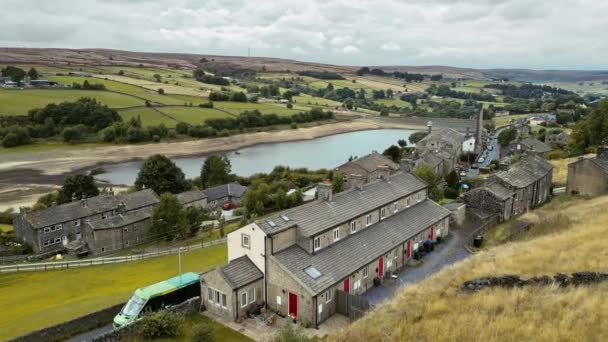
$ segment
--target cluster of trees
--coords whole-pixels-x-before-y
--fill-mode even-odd
[[[376,68],[370,70],[370,67],[363,67],[356,71],[356,75],[362,76],[368,74],[379,76],[390,76],[404,80],[407,82],[420,82],[424,80],[427,75],[415,73],[401,72],[397,71],[391,72],[385,72],[384,70]],[[434,80],[438,80],[442,79],[442,75],[436,75]]]
[[[245,93],[243,92],[211,92],[209,96],[209,100],[212,101],[224,101],[243,102],[247,102],[247,97]]]
[[[421,116],[434,117],[443,117],[467,119],[479,112],[480,106],[476,101],[468,99],[463,103],[456,101],[429,102],[429,104],[432,108],[432,112],[426,112],[421,113]],[[484,118],[490,118],[494,115],[490,111],[484,110]]]
[[[296,73],[300,74],[298,75],[305,76],[326,80],[345,80],[345,78],[337,73],[325,71],[301,71]]]
[[[499,89],[504,96],[515,98],[522,98],[526,99],[535,98],[543,98],[544,93],[548,93],[566,95],[570,95],[574,94],[573,92],[560,88],[544,85],[524,84],[520,86],[515,85],[511,84],[490,84],[483,86],[486,88]]]
[[[374,100],[379,99],[389,99],[393,98],[394,94],[393,90],[389,88],[389,89],[386,90],[386,92],[383,90],[373,90],[372,95],[372,97]]]
[[[243,204],[249,217],[255,217],[264,215],[267,211],[286,209],[301,204],[303,200],[303,196],[301,190],[297,190],[287,195],[288,188],[285,182],[281,181],[275,181],[269,184],[269,183],[262,181],[253,181],[243,200]]]
[[[463,99],[470,99],[478,101],[493,101],[495,100],[493,95],[485,93],[464,92],[452,90],[448,85],[441,85],[437,87],[434,83],[428,89],[427,87],[426,92],[432,95],[440,96],[445,97],[449,97]]]
[[[162,123],[157,126],[152,125],[145,128],[142,125],[141,118],[138,116],[125,122],[124,121],[116,122],[113,125],[102,130],[99,134],[102,141],[110,143],[114,142],[121,143],[135,143],[149,141],[153,141],[157,142],[174,134]],[[66,141],[64,136],[64,141]]]
[[[225,130],[242,129],[275,125],[280,124],[302,123],[332,119],[335,117],[333,113],[329,111],[325,112],[323,110],[315,108],[309,111],[295,114],[290,117],[286,116],[279,116],[275,114],[262,114],[257,110],[243,112],[236,118],[230,118],[210,119],[206,121],[206,125],[219,131]]]
[[[201,62],[200,70],[208,71],[217,76],[222,76],[240,78],[252,78],[256,76],[256,71],[252,69],[246,68],[234,63],[226,62],[219,62],[212,59],[206,59],[205,62]]]
[[[579,121],[572,132],[573,144],[576,150],[581,154],[587,149],[592,146],[596,146],[606,144],[608,143],[608,100],[602,100],[599,104],[585,119]]]
[[[230,85],[230,82],[226,79],[220,76],[210,75],[205,73],[202,69],[198,68],[193,72],[193,76],[196,80],[204,83],[213,84],[224,86],[226,86]]]
[[[22,69],[12,66],[6,66],[6,67],[0,70],[0,73],[5,77],[10,77],[13,82],[18,82],[22,81],[26,74],[26,72]]]
[[[72,89],[76,89],[93,90],[106,90],[106,88],[104,84],[98,83],[91,84],[88,80],[85,80],[82,85],[78,83],[74,82],[72,85]]]
[[[437,202],[444,198],[444,189],[442,184],[443,182],[442,178],[438,175],[434,173],[433,169],[428,166],[425,165],[417,167],[413,170],[413,174],[420,178],[428,184],[428,197],[432,200]]]
[[[497,137],[498,143],[499,141],[500,146],[504,147],[506,146],[512,141],[516,139],[518,135],[517,129],[513,127],[502,130]]]

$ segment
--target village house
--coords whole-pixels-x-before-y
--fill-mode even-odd
[[[431,130],[429,134],[417,143],[415,153],[413,158],[415,167],[425,165],[430,167],[439,175],[443,177],[452,171],[459,160],[460,156],[463,152],[463,148],[465,139],[464,135],[453,129],[449,128],[439,128],[441,129]]]
[[[211,211],[215,211],[219,207],[228,202],[234,204],[235,206],[240,204],[244,197],[244,194],[248,191],[248,187],[240,185],[238,182],[234,182],[226,184],[213,187],[203,190],[204,193],[207,197],[207,208]]]
[[[549,145],[556,145],[562,147],[569,145],[570,141],[570,136],[564,132],[556,133],[547,132],[545,135],[545,143]]]
[[[177,200],[184,208],[193,207],[199,209],[207,209],[207,196],[204,191],[198,190],[191,190],[189,191],[183,192],[176,195]]]
[[[512,141],[508,146],[507,150],[508,150],[510,154],[520,154],[524,153],[533,154],[537,154],[543,156],[548,152],[552,151],[552,147],[545,143],[544,143],[537,139],[532,137],[528,137],[526,138]]]
[[[351,188],[353,184],[359,182],[359,178],[363,179],[364,183],[369,183],[376,180],[387,170],[389,174],[393,174],[400,170],[400,166],[388,158],[374,150],[372,153],[355,159],[337,167],[336,170],[342,173],[345,184],[344,188],[347,189]]]
[[[518,216],[539,205],[549,200],[552,194],[552,180],[553,166],[538,155],[526,155],[518,162],[510,166],[509,171],[500,171],[488,178],[483,186],[471,190],[463,195],[467,208],[468,213],[478,218],[485,218],[495,215],[498,221],[501,222],[515,216]]]
[[[592,158],[588,158],[580,157],[577,161],[573,162],[568,165],[567,190],[567,194],[576,194],[588,196],[593,196],[608,193],[608,147],[598,147],[596,156]]]
[[[276,213],[254,222],[228,234],[228,265],[201,275],[202,304],[216,313],[234,319],[255,304],[264,303],[267,308],[312,326],[318,326],[338,311],[337,297],[341,295],[360,295],[372,287],[377,286],[408,262],[426,242],[441,239],[447,236],[449,229],[450,211],[427,199],[427,185],[413,174],[401,172],[390,175],[386,172],[381,174],[381,178],[369,183],[360,178],[353,188],[333,195],[331,182],[321,183],[318,187],[318,200]],[[259,270],[244,276],[245,270]],[[230,280],[240,277],[247,279],[242,281]]]
[[[149,219],[151,208],[159,202],[157,194],[149,188],[141,191],[115,196],[110,193],[59,205],[54,205],[45,209],[29,212],[22,208],[14,221],[15,236],[20,240],[31,244],[35,253],[45,253],[65,250],[72,241],[70,247],[78,254],[90,253],[97,254],[119,249],[135,243],[148,235],[147,226],[144,222]]]

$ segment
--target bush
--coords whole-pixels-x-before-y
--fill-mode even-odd
[[[165,311],[157,312],[147,315],[140,321],[139,334],[146,338],[170,337],[174,337],[179,335],[182,324],[184,320],[183,316]]]
[[[69,143],[76,143],[82,141],[84,137],[84,132],[83,132],[86,127],[82,126],[81,127],[77,126],[73,127],[67,127],[62,131],[62,135],[64,142]]]
[[[219,138],[220,137],[226,137],[230,136],[230,132],[226,129],[222,130],[218,133]]]
[[[445,187],[444,190],[444,194],[445,198],[451,199],[455,199],[458,198],[459,193],[458,189],[456,189],[449,187]]]
[[[202,323],[195,326],[192,330],[192,336],[191,341],[194,342],[213,342],[214,340],[213,332],[213,328],[210,324],[206,323]]]
[[[286,108],[291,109],[293,108],[293,105],[290,103],[289,102],[286,106]]]
[[[3,147],[8,148],[14,147],[19,145],[17,135],[14,133],[8,133],[4,138],[2,141],[2,143]]]
[[[175,129],[178,134],[180,134],[184,135],[188,134],[189,128],[190,130],[190,125],[187,123],[183,122],[179,122],[178,124],[177,122]]]

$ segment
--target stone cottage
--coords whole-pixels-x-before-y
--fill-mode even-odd
[[[392,175],[388,175],[367,184],[363,182],[338,194],[333,194],[331,184],[321,183],[318,187],[318,200],[311,202],[267,216],[228,234],[228,268],[233,263],[251,262],[263,275],[261,293],[254,298],[261,298],[267,308],[307,324],[317,326],[337,312],[337,297],[340,292],[355,295],[360,295],[404,266],[428,240],[435,241],[448,235],[449,229],[450,211],[427,199],[427,185],[411,173],[399,172]],[[244,290],[239,290],[220,275],[230,271],[220,268],[202,275],[201,282],[209,297],[208,289],[219,289],[221,306],[224,302],[222,294],[226,294],[226,316],[235,317],[234,311],[228,311],[230,303],[227,293],[236,289],[236,297],[243,296]],[[248,278],[253,284],[257,282],[257,276]]]
[[[463,195],[467,208],[473,216],[486,217],[490,214],[496,215],[499,222],[521,214],[549,200],[552,194],[552,180],[553,166],[540,156],[532,154],[524,156],[520,161],[510,166],[509,171],[500,171],[488,178],[484,185],[468,192]]]
[[[239,205],[244,198],[244,194],[248,191],[248,187],[242,185],[237,182],[233,182],[231,183],[225,184],[213,187],[203,190],[203,191],[207,198],[207,208],[211,211],[215,211],[219,207],[221,207],[224,203],[229,202],[235,205]]]
[[[198,190],[192,190],[183,192],[176,195],[176,197],[179,202],[184,208],[193,207],[200,209],[207,209],[208,205],[207,204],[207,196],[204,191]]]
[[[545,143],[549,145],[556,145],[562,147],[569,145],[570,141],[570,136],[567,134],[563,132],[557,133],[557,134],[549,132],[545,134]]]
[[[589,196],[594,196],[608,193],[608,147],[598,147],[597,154],[594,158],[587,158],[581,157],[576,161],[568,165],[567,190],[567,194],[577,194]]]
[[[443,128],[432,130],[427,136],[419,141],[416,145],[416,149],[413,157],[412,157],[415,167],[425,165],[430,167],[439,175],[443,177],[452,171],[459,161],[460,156],[463,152],[463,144],[465,139],[464,135],[453,129],[449,128]]]
[[[551,146],[535,138],[531,137],[527,137],[527,138],[516,140],[510,143],[507,149],[511,154],[520,154],[524,153],[533,154],[531,153],[537,154],[543,156],[548,152],[552,150]]]
[[[388,171],[390,175],[396,173],[401,168],[398,164],[374,150],[372,153],[359,158],[355,159],[337,167],[336,170],[342,173],[345,184],[344,188],[349,189],[362,181],[364,183],[369,183],[379,179],[384,172]]]

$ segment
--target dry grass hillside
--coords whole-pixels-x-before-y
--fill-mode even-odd
[[[480,253],[442,271],[424,281],[407,288],[389,303],[383,305],[330,340],[341,341],[439,341],[443,340],[464,341],[607,341],[608,335],[608,283],[574,288],[559,288],[555,286],[528,287],[517,289],[488,289],[473,293],[460,290],[463,281],[490,275],[517,274],[526,277],[583,271],[608,271],[608,196],[592,199],[565,199],[554,204],[553,219],[543,220],[544,225],[554,224],[560,227],[556,232],[550,232],[550,227],[540,227],[546,234],[524,241],[505,244]],[[568,222],[564,224],[558,222],[565,217]],[[546,211],[548,216],[550,207]]]
[[[553,179],[554,183],[558,186],[565,186],[567,182],[568,164],[569,164],[575,161],[581,157],[570,157],[572,158],[557,159],[548,161],[554,166]],[[590,158],[594,156],[593,154],[588,154],[583,157]]]

